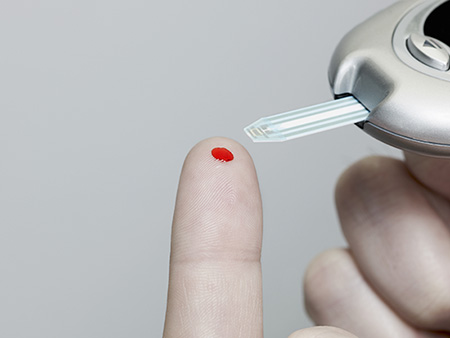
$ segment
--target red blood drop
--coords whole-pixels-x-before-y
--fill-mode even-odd
[[[212,153],[213,157],[217,159],[218,160],[226,162],[232,161],[234,158],[233,154],[227,149],[225,148],[214,148],[211,153]]]

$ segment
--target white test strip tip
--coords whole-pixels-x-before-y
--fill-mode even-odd
[[[366,120],[370,112],[357,100],[352,96],[343,98],[293,111],[262,118],[253,123],[244,129],[248,136],[255,142],[279,142],[289,140],[346,125],[360,122]]]
[[[264,118],[262,118],[252,124],[244,129],[248,136],[255,142],[271,142],[284,141],[286,140],[281,133],[275,134],[272,128],[266,123]]]

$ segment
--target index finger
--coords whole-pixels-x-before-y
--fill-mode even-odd
[[[223,138],[212,138],[201,142],[192,149],[185,162],[180,180],[173,223],[170,268],[169,289],[164,338],[241,337],[262,337],[262,288],[260,259],[262,234],[262,216],[261,201],[257,178],[251,157],[241,145],[229,139]]]

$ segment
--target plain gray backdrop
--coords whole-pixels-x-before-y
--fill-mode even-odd
[[[185,156],[191,147],[201,139],[213,136],[228,136],[241,142],[253,156],[259,176],[263,199],[265,224],[263,256],[265,337],[285,337],[294,330],[312,325],[303,308],[302,275],[310,260],[326,248],[345,246],[334,208],[333,194],[335,182],[342,171],[353,162],[368,155],[400,156],[399,152],[372,139],[353,125],[286,143],[274,144],[253,144],[243,132],[243,127],[261,117],[332,99],[327,78],[328,63],[335,47],[344,34],[357,24],[395,1],[327,0],[320,1],[214,0],[120,0],[2,0],[0,4],[0,150],[0,337],[11,338],[145,338],[161,337],[166,303],[171,222],[179,174]]]

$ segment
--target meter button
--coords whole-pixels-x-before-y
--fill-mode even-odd
[[[414,33],[407,39],[407,46],[411,54],[418,60],[426,65],[439,70],[444,71],[449,70],[450,66],[450,48],[443,43],[436,39]]]

